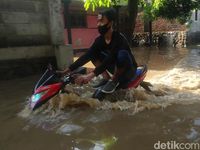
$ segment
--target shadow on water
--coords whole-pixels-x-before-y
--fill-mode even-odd
[[[108,149],[119,150],[125,149],[127,150],[138,149],[147,150],[154,149],[154,144],[159,141],[164,142],[170,141],[185,142],[200,142],[200,132],[199,128],[200,124],[200,98],[200,63],[199,48],[183,49],[174,49],[140,48],[135,50],[135,56],[140,64],[146,63],[149,67],[149,73],[147,78],[153,85],[152,90],[156,93],[152,94],[146,92],[140,88],[128,91],[120,91],[110,98],[119,100],[114,103],[107,101],[100,102],[90,98],[92,91],[87,84],[84,88],[72,87],[83,96],[79,98],[76,94],[72,93],[68,95],[63,94],[59,95],[34,113],[28,109],[27,101],[22,101],[30,93],[33,86],[32,81],[37,78],[34,77],[6,82],[2,82],[0,99],[2,100],[0,105],[1,111],[0,117],[1,125],[0,149],[6,150],[19,149],[36,149],[40,150],[45,149],[53,150],[57,149],[66,150],[104,150]],[[78,107],[74,107],[75,103]]]

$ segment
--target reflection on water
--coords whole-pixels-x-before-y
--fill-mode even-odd
[[[191,49],[174,49],[140,48],[135,50],[135,56],[140,64],[144,63],[148,65],[149,69],[148,75],[146,79],[153,84],[152,88],[153,93],[146,92],[144,89],[140,88],[115,92],[112,96],[108,96],[103,102],[90,98],[92,94],[93,90],[87,85],[83,87],[73,86],[66,87],[71,89],[71,91],[77,91],[69,94],[61,94],[53,98],[45,105],[34,112],[31,112],[27,105],[23,100],[31,91],[33,79],[29,78],[22,80],[16,80],[8,83],[4,82],[1,90],[4,95],[1,95],[2,103],[0,106],[2,112],[7,113],[10,109],[13,114],[0,115],[0,120],[4,121],[1,128],[2,132],[0,139],[0,149],[35,149],[36,145],[38,150],[43,149],[53,150],[58,149],[66,150],[70,149],[75,150],[103,150],[107,149],[120,150],[124,149],[128,150],[137,149],[148,150],[153,149],[154,143],[161,141],[166,142],[172,139],[178,142],[200,142],[200,115],[200,97],[200,49],[193,48]],[[5,87],[11,87],[14,92],[10,94],[9,90]],[[17,112],[20,112],[17,118],[16,116]],[[30,89],[29,92],[23,89]],[[15,128],[10,124],[15,124]],[[17,88],[20,84],[21,88]],[[8,143],[7,145],[2,143]]]

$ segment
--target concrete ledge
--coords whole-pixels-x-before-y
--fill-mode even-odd
[[[5,80],[9,79],[18,78],[43,72],[46,66],[50,63],[56,66],[56,62],[55,55],[53,47],[49,45],[44,45],[46,46],[40,46],[20,47],[14,47],[4,48],[0,48],[0,80]]]
[[[50,37],[47,35],[12,35],[14,36],[10,36],[4,37],[6,36],[1,37],[0,35],[0,48],[9,47],[23,47],[27,46],[25,47],[32,46],[39,46],[48,45],[52,42],[50,42]]]
[[[0,80],[6,80],[10,79],[26,77],[27,76],[37,74],[44,72],[44,71],[49,63],[54,64],[52,65],[56,66],[56,61],[55,57],[51,56],[53,57],[44,57],[36,58],[22,59],[4,60],[0,60]]]
[[[38,46],[22,47],[14,47],[4,48],[0,48],[0,61],[4,60],[8,60],[25,59],[37,58],[46,57],[50,57],[55,56],[54,50],[52,46],[48,45],[44,46]]]
[[[49,63],[53,64],[56,68],[63,69],[68,66],[73,62],[73,50],[71,46],[72,45],[62,45],[56,46],[46,45],[44,46],[38,46],[22,47],[18,47],[0,48],[0,80],[4,80],[22,77],[39,73],[43,72],[46,68],[46,67]],[[57,56],[57,61],[56,59]]]

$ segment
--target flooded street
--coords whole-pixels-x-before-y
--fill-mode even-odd
[[[46,149],[51,150],[140,150],[151,150],[155,149],[155,144],[159,142],[164,143],[175,141],[178,143],[200,143],[200,50],[200,46],[179,49],[167,48],[160,49],[156,48],[135,48],[135,56],[139,64],[147,64],[149,71],[145,80],[149,82],[153,85],[152,90],[158,94],[151,94],[147,93],[141,88],[129,91],[123,96],[115,94],[112,98],[121,100],[113,103],[106,101],[100,102],[96,100],[92,101],[88,98],[90,94],[86,89],[82,89],[83,95],[86,94],[82,101],[88,101],[89,107],[78,107],[68,106],[63,104],[66,99],[75,101],[76,97],[65,95],[63,99],[59,100],[56,99],[52,100],[39,110],[33,113],[28,108],[28,98],[31,94],[34,85],[38,79],[39,75],[18,79],[6,81],[0,81],[0,134],[0,150],[42,150]],[[128,100],[124,96],[130,96]],[[59,104],[55,105],[56,101],[59,101]]]

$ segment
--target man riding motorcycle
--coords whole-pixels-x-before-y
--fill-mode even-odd
[[[92,87],[96,88],[101,87],[101,90],[105,93],[111,93],[117,89],[115,88],[121,88],[127,85],[129,81],[133,78],[136,72],[137,68],[137,64],[129,46],[128,42],[124,36],[119,32],[114,30],[113,27],[116,17],[116,13],[114,9],[108,9],[98,14],[97,23],[98,30],[100,34],[86,53],[80,57],[72,64],[69,67],[62,71],[57,71],[58,73],[67,74],[90,61],[94,64],[95,68],[93,71],[85,75],[81,75],[76,78],[75,81],[78,84],[85,84],[89,82],[93,78],[98,75],[102,74],[103,78],[99,82]]]

